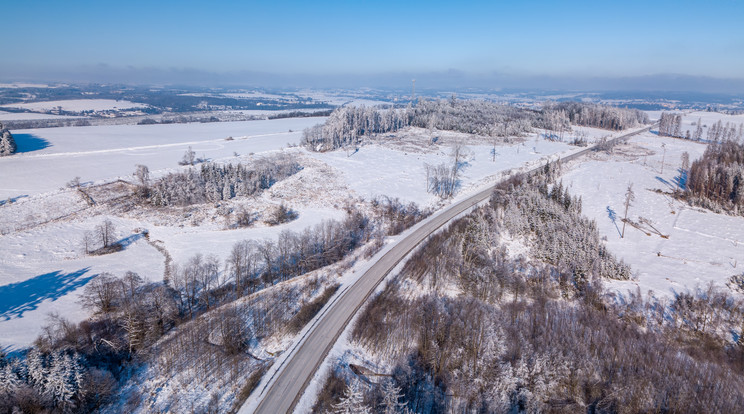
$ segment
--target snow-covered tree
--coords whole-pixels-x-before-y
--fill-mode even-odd
[[[692,138],[697,141],[701,140],[702,138],[702,122],[701,118],[699,118],[696,124],[696,128]]]
[[[628,219],[628,212],[629,208],[632,204],[635,199],[635,195],[632,188],[634,184],[630,183],[627,188],[625,195],[625,200],[624,204],[625,210],[621,238],[624,238],[625,226]]]
[[[400,387],[396,387],[392,380],[384,382],[382,391],[383,397],[382,406],[384,414],[397,414],[407,411],[406,404],[401,401],[403,397]]]
[[[333,414],[372,414],[370,408],[365,405],[363,401],[363,393],[357,381],[353,381],[345,390],[344,395],[338,403],[334,407]]]
[[[16,152],[17,148],[16,144],[12,135],[9,130],[5,128],[1,122],[0,125],[0,156],[8,156],[13,154]]]

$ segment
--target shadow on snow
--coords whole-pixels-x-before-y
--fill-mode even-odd
[[[0,320],[8,320],[22,317],[24,312],[36,310],[40,303],[48,299],[55,300],[83,286],[92,279],[95,275],[83,277],[91,268],[85,268],[71,273],[65,273],[57,271],[40,275],[24,281],[0,287]]]
[[[36,151],[44,149],[53,145],[47,140],[31,134],[14,134],[13,138],[17,146],[16,153],[23,153]]]

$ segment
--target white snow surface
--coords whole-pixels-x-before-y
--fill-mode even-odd
[[[64,111],[76,112],[89,111],[101,111],[129,109],[147,107],[147,104],[133,102],[124,100],[102,99],[73,99],[71,100],[65,100],[7,104],[1,107],[20,108],[27,109],[33,111],[44,112],[58,109],[59,106]]]
[[[212,123],[149,125],[119,125],[33,129],[12,131],[20,149],[26,141],[43,144],[36,147],[47,147],[0,158],[0,199],[44,193],[58,189],[78,175],[82,182],[93,182],[121,177],[129,180],[137,164],[147,165],[151,171],[176,167],[190,145],[198,156],[212,159],[232,156],[235,151],[241,155],[280,149],[288,144],[299,144],[302,129],[323,121],[324,118],[293,118],[289,119]]]
[[[669,193],[678,186],[682,152],[689,152],[691,162],[700,157],[706,148],[705,144],[679,139],[661,138],[649,132],[630,139],[630,145],[622,147],[608,160],[594,160],[582,162],[562,177],[571,194],[581,196],[583,201],[583,214],[597,221],[600,234],[605,237],[608,249],[631,266],[635,280],[625,281],[607,281],[606,285],[620,295],[639,289],[644,296],[651,289],[656,296],[673,297],[675,293],[690,291],[713,282],[722,288],[730,276],[741,273],[744,259],[744,217],[719,214],[690,206],[656,190]],[[668,239],[656,235],[647,224],[648,231],[643,232],[627,224],[624,238],[620,237],[622,230],[626,188],[632,182],[636,199],[628,210],[628,218],[638,223],[643,216]],[[613,223],[610,211],[614,212],[615,218]],[[662,158],[664,162],[663,174],[661,166]],[[619,152],[631,153],[622,156]]]
[[[39,120],[46,119],[76,119],[85,118],[79,116],[59,115],[47,114],[33,113],[23,112],[19,113],[15,113],[4,111],[0,111],[0,122],[7,121]]]

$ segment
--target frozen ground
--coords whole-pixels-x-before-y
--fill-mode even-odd
[[[450,147],[446,144],[429,149],[425,152],[407,152],[391,149],[387,146],[374,144],[360,147],[358,151],[348,156],[344,150],[315,154],[315,157],[340,171],[348,186],[360,196],[369,199],[382,195],[399,198],[406,202],[414,202],[422,206],[434,206],[439,200],[438,196],[426,192],[426,173],[424,164],[436,165],[442,163],[451,164]],[[493,147],[489,145],[467,145],[466,162],[461,174],[461,193],[468,192],[485,181],[493,181],[499,178],[502,172],[553,155],[577,150],[577,148],[562,143],[530,139],[522,143],[516,143],[497,146],[495,161],[492,152]]]
[[[725,215],[690,207],[666,194],[678,187],[682,176],[680,170],[682,152],[689,152],[691,161],[701,156],[705,149],[705,144],[685,140],[659,137],[652,133],[646,133],[630,139],[629,144],[618,148],[612,156],[581,162],[563,176],[563,181],[571,193],[583,197],[583,214],[597,221],[600,234],[606,237],[609,250],[631,265],[636,279],[625,282],[614,281],[606,283],[621,294],[638,289],[645,295],[650,289],[658,296],[671,296],[678,292],[704,287],[711,281],[722,287],[730,276],[744,272],[744,218]],[[637,223],[643,218],[650,224],[643,225],[645,232],[626,224],[625,238],[621,238],[625,193],[631,182],[636,198],[629,210],[627,217]],[[654,227],[668,239],[655,233]]]
[[[127,109],[147,107],[147,104],[139,103],[123,100],[119,101],[110,99],[76,99],[72,100],[64,100],[26,103],[20,104],[16,103],[3,105],[5,107],[20,108],[38,112],[43,112],[55,110],[61,107],[63,111],[77,112],[88,111],[103,111],[120,109]]]
[[[30,120],[53,119],[75,119],[84,118],[78,116],[56,115],[49,114],[29,113],[25,112],[19,113],[15,113],[3,111],[0,111],[0,122],[18,120],[16,121]]]
[[[152,125],[124,125],[33,129],[12,131],[20,150],[17,155],[0,158],[0,199],[11,197],[28,196],[56,190],[78,175],[85,182],[124,177],[129,179],[137,164],[147,165],[152,170],[177,167],[187,148],[191,146],[198,156],[212,159],[232,156],[236,152],[241,155],[279,149],[289,144],[298,144],[304,128],[322,122],[324,118],[296,118],[288,119],[234,122]]]

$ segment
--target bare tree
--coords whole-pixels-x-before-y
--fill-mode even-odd
[[[85,252],[86,254],[90,253],[93,249],[93,248],[95,241],[95,237],[94,233],[90,231],[86,231],[83,236],[83,240]]]
[[[104,248],[108,247],[114,240],[115,226],[109,219],[105,219],[103,223],[96,227],[96,232],[98,235],[99,240]]]
[[[633,204],[631,204],[635,199],[635,195],[632,188],[633,184],[631,182],[627,188],[625,195],[625,204],[624,202],[625,210],[621,238],[624,238],[625,227],[627,220],[629,207]]]
[[[83,295],[81,297],[81,302],[84,307],[95,309],[96,312],[101,312],[105,313],[110,312],[115,308],[116,301],[119,296],[119,280],[109,273],[103,272],[94,278],[85,286]]]

